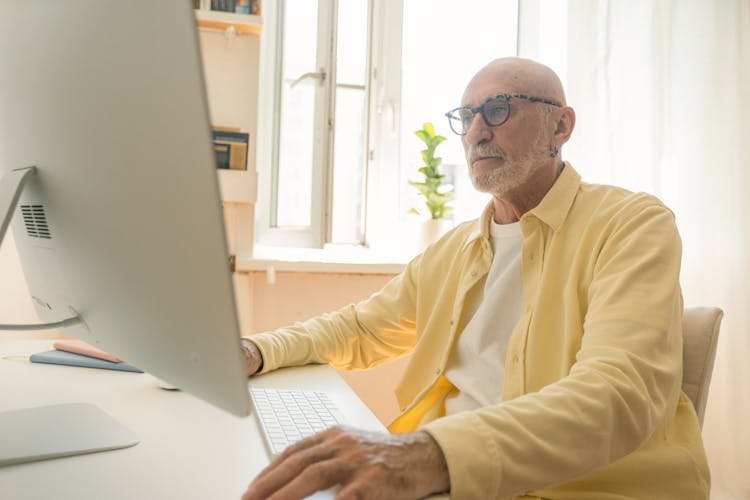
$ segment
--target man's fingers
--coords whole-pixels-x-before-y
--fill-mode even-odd
[[[292,445],[267,466],[256,478],[251,485],[251,489],[255,491],[257,496],[250,496],[249,499],[262,498],[267,498],[302,474],[308,468],[316,463],[324,462],[332,457],[335,452],[328,447],[319,445],[324,441],[325,437],[320,435],[315,435]]]
[[[306,449],[314,447],[323,442],[325,438],[322,433],[318,433],[295,443],[286,448],[282,453],[278,455],[256,476],[256,480],[264,476],[276,468],[294,454],[298,453]]]
[[[375,489],[371,488],[369,483],[359,482],[352,482],[346,485],[336,494],[336,500],[353,500],[365,498],[369,500],[393,500],[395,499],[380,495],[382,494],[383,488]]]
[[[278,491],[273,495],[268,498],[268,500],[280,500],[290,498],[304,498],[318,491],[325,490],[340,483],[348,475],[350,467],[344,460],[336,459],[332,459],[314,463],[308,466],[282,489]]]
[[[264,474],[273,469],[290,456],[303,450],[320,444],[328,439],[344,434],[346,428],[343,426],[334,426],[295,443],[287,447],[282,453],[277,456],[256,476],[261,478]]]

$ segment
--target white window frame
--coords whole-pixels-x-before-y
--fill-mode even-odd
[[[389,194],[398,189],[400,173],[402,52],[403,0],[375,2],[373,13],[373,41],[371,51],[372,62],[371,83],[370,145],[367,190],[366,219],[364,245],[375,248],[387,248],[393,245],[392,238],[393,228],[399,222],[401,208],[399,203],[386,204],[381,201],[390,198]]]
[[[311,197],[311,224],[306,227],[278,227],[275,218],[279,138],[278,121],[275,115],[279,108],[281,71],[280,58],[282,35],[279,24],[282,14],[283,2],[269,2],[264,5],[264,27],[261,37],[259,88],[257,154],[259,201],[256,214],[256,240],[260,245],[308,248],[321,248],[330,241],[332,231],[334,126],[335,108],[334,95],[336,88],[335,58],[337,41],[335,32],[337,0],[319,0],[317,69],[326,74],[323,84],[318,87],[315,100],[316,111]],[[371,68],[367,94],[367,121],[371,121],[373,72]],[[366,166],[363,191],[364,213],[367,213],[369,196],[368,168]],[[374,26],[375,12],[381,2],[370,1],[370,14]],[[368,57],[372,61],[374,32],[374,28],[370,35]],[[363,219],[360,243],[364,243],[365,237],[364,233],[367,221]],[[371,149],[369,143],[371,135],[370,130],[365,138],[366,152]]]

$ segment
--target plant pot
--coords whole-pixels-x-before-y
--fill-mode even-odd
[[[433,219],[429,218],[420,222],[418,234],[418,247],[419,251],[423,251],[428,246],[438,240],[450,227],[449,222],[444,219]]]

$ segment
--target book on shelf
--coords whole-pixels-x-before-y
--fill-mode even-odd
[[[211,10],[228,12],[249,14],[251,11],[250,0],[211,0]]]
[[[254,3],[250,0],[236,0],[235,5],[235,12],[239,14],[251,14],[251,4]]]
[[[222,127],[213,127],[213,144],[217,168],[221,169],[240,170],[247,170],[247,156],[249,141],[249,134],[234,128]]]
[[[194,0],[194,9],[203,9],[222,12],[229,12],[248,15],[261,15],[261,0]]]

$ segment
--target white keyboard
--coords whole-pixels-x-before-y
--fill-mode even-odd
[[[255,416],[260,425],[272,456],[278,455],[288,446],[295,442],[335,425],[345,422],[342,414],[325,393],[314,391],[292,390],[264,388],[250,388],[250,394]]]

